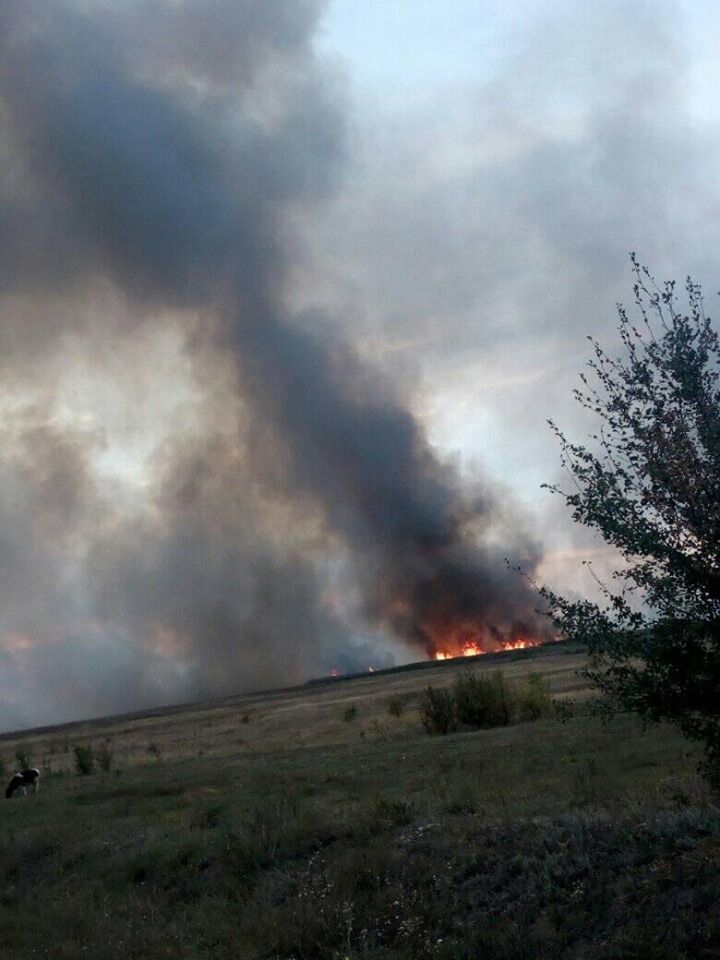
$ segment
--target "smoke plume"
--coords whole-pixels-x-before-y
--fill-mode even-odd
[[[504,555],[534,567],[539,552],[504,516],[503,497],[495,490],[465,494],[452,467],[440,462],[399,390],[361,363],[328,322],[289,307],[301,259],[293,218],[332,194],[342,174],[344,142],[339,78],[316,59],[311,41],[322,6],[313,0],[154,0],[153,4],[6,0],[0,9],[0,287],[6,394],[1,528],[3,662],[15,680],[52,664],[53,687],[37,679],[35,693],[51,697],[51,720],[75,710],[102,711],[302,679],[335,665],[348,669],[388,658],[392,637],[425,654],[470,640],[486,647],[540,632],[531,590],[505,571]],[[112,452],[112,431],[144,448],[141,478]],[[77,383],[84,384],[86,406],[108,416],[71,417]]]

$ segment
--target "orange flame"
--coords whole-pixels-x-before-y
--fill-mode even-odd
[[[462,657],[469,657],[481,655],[488,653],[530,648],[538,645],[542,641],[523,638],[513,640],[497,642],[492,649],[483,649],[477,642],[466,642],[462,644],[455,650],[442,649],[434,651],[434,660],[444,660]]]

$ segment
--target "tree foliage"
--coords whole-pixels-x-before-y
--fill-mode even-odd
[[[572,442],[551,422],[561,444],[562,462],[574,486],[569,492],[551,487],[565,498],[575,522],[598,531],[624,558],[609,584],[600,582],[601,602],[569,600],[546,588],[541,591],[562,635],[587,642],[592,658],[588,674],[613,703],[655,721],[671,721],[705,746],[708,770],[720,770],[720,346],[718,335],[704,311],[701,288],[689,278],[685,283],[686,305],[681,310],[674,282],[658,285],[632,254],[637,317],[633,320],[622,305],[617,306],[623,357],[613,359],[592,337],[593,354],[575,399],[599,419],[599,427],[588,446]]]

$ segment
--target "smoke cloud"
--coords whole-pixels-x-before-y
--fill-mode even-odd
[[[316,56],[311,42],[322,6],[309,0],[160,0],[151,4],[6,0],[0,11],[0,267],[5,421],[0,469],[0,660],[9,679],[0,723],[18,725],[296,681],[328,670],[362,668],[472,640],[487,646],[541,631],[531,589],[504,569],[506,555],[533,569],[541,554],[507,516],[504,495],[490,487],[468,495],[451,466],[441,463],[398,386],[363,364],[326,317],[291,310],[289,294],[302,258],[293,220],[336,190],[346,160],[340,81]]]

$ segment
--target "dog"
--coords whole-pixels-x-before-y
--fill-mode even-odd
[[[36,794],[39,788],[40,772],[37,768],[28,768],[14,774],[11,779],[5,793],[5,798],[10,798],[17,792],[21,792],[22,796],[26,796],[28,786],[32,788],[33,792]]]

